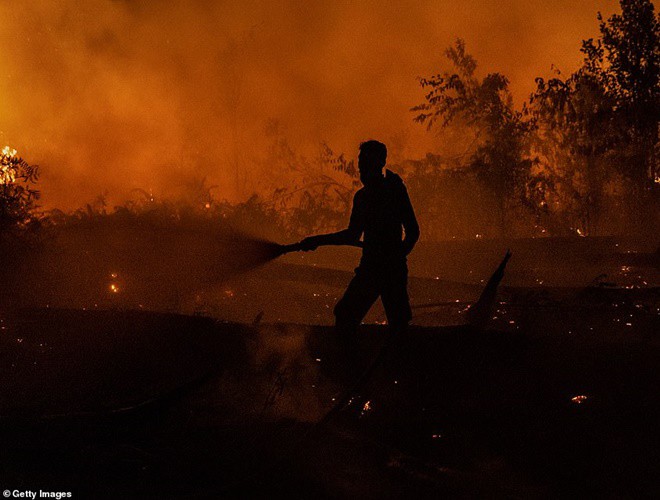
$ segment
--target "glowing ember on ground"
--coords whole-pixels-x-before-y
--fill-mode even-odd
[[[585,395],[578,395],[571,398],[571,401],[575,403],[576,404],[581,404],[587,400],[589,398]]]
[[[366,401],[364,404],[360,413],[360,417],[362,417],[368,412],[372,410],[371,401]]]
[[[117,285],[113,284],[111,284],[110,287],[111,292],[116,293],[120,292],[119,291],[119,289]]]

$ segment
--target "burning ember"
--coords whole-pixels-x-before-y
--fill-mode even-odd
[[[372,410],[371,401],[369,400],[365,402],[362,408],[360,413],[360,417],[364,417],[366,413]]]
[[[120,289],[119,285],[117,281],[118,275],[116,272],[111,272],[110,275],[112,281],[109,285],[109,288],[110,292],[114,294],[119,293]]]
[[[589,398],[585,395],[578,395],[571,398],[571,401],[576,404],[581,404],[587,400]]]

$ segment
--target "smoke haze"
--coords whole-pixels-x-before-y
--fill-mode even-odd
[[[437,139],[412,122],[409,108],[424,99],[415,77],[435,73],[448,67],[443,51],[457,37],[465,38],[468,50],[477,58],[480,74],[497,71],[509,76],[518,103],[532,91],[534,76],[548,76],[551,63],[569,73],[581,62],[580,40],[597,35],[596,13],[610,14],[619,8],[617,1],[514,1],[466,0],[459,2],[312,2],[290,1],[192,2],[131,0],[113,1],[90,0],[80,1],[4,0],[0,5],[2,44],[0,50],[0,141],[17,149],[29,162],[42,165],[43,206],[73,209],[107,191],[110,201],[119,202],[137,188],[167,196],[190,176],[219,186],[216,196],[236,201],[263,186],[267,122],[285,136],[295,150],[313,158],[321,141],[352,157],[360,141],[373,137],[386,141],[395,155],[413,157],[437,149]]]

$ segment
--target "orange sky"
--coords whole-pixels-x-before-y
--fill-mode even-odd
[[[409,108],[423,99],[415,78],[448,68],[442,51],[457,37],[465,38],[468,50],[477,58],[480,74],[497,71],[509,76],[518,103],[532,90],[534,76],[547,76],[553,63],[566,72],[575,69],[580,61],[580,40],[597,35],[596,11],[609,15],[619,7],[614,0],[488,0],[385,2],[333,1],[257,1],[211,2],[207,1],[91,0],[3,0],[0,52],[0,141],[17,149],[28,161],[42,165],[43,206],[75,208],[105,191],[117,202],[136,187],[162,194],[191,174],[221,186],[215,195],[231,198],[242,197],[262,183],[257,177],[269,174],[263,169],[265,124],[274,118],[295,149],[311,157],[324,140],[335,150],[353,154],[360,140],[376,137],[392,145],[398,155],[417,156],[438,148],[437,139],[412,122]],[[237,194],[233,180],[234,161],[245,177],[245,190]]]

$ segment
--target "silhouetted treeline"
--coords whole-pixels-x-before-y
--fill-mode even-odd
[[[581,51],[584,56],[583,64],[576,72],[563,79],[560,74],[547,81],[538,77],[535,92],[519,110],[514,107],[507,77],[494,72],[481,79],[476,77],[477,62],[466,51],[464,42],[459,40],[445,52],[455,70],[419,80],[426,92],[424,103],[413,108],[416,120],[431,129],[452,127],[461,130],[471,141],[455,170],[480,185],[471,198],[474,203],[497,209],[501,234],[520,231],[514,226],[522,219],[536,218],[536,223],[527,225],[553,235],[571,230],[581,235],[646,230],[656,227],[660,176],[658,160],[658,127],[660,112],[660,23],[650,0],[621,0],[622,12],[604,20],[599,13],[600,37],[583,41]]]
[[[496,73],[479,76],[477,63],[460,39],[445,52],[451,69],[419,80],[425,94],[423,103],[413,108],[415,120],[437,135],[438,150],[416,159],[402,157],[396,144],[391,148],[387,166],[404,177],[422,227],[422,238],[429,240],[510,236],[593,235],[639,233],[655,234],[660,206],[659,128],[660,104],[660,21],[650,0],[621,0],[621,13],[604,20],[599,13],[600,36],[582,42],[583,63],[576,72],[565,76],[558,71],[551,79],[536,78],[536,88],[527,101],[516,107],[505,75]],[[145,191],[135,190],[133,199],[111,210],[103,197],[70,215],[55,211],[41,216],[41,220],[58,223],[109,216],[155,217],[169,220],[217,218],[233,226],[245,228],[268,237],[293,240],[309,234],[335,230],[347,224],[354,192],[360,186],[355,160],[322,143],[316,158],[308,158],[293,150],[275,119],[268,122],[264,131],[271,145],[263,154],[261,169],[270,175],[259,182],[258,193],[240,204],[224,200],[221,188],[192,177],[183,179],[182,196],[176,201],[162,200]],[[0,176],[0,229],[24,228],[36,220],[37,170],[8,150],[3,152]]]
[[[390,158],[387,166],[404,176],[423,227],[423,238],[433,240],[454,238],[653,233],[658,225],[660,182],[658,127],[660,111],[660,22],[650,0],[621,0],[621,13],[604,20],[599,13],[600,37],[582,41],[583,64],[576,72],[565,77],[558,71],[552,79],[537,78],[534,93],[519,107],[515,106],[506,76],[495,72],[479,78],[477,64],[460,39],[445,52],[452,69],[419,80],[426,92],[424,102],[413,108],[414,120],[427,126],[429,132],[438,133],[438,151],[420,159]],[[324,145],[319,162],[291,161],[295,154],[288,148],[278,156],[299,172],[300,183],[291,188],[276,188],[277,207],[289,230],[306,233],[339,227],[346,221],[357,177],[355,164]]]
[[[617,217],[637,229],[656,218],[660,177],[658,158],[658,122],[660,115],[660,24],[652,3],[647,0],[621,0],[622,13],[605,20],[599,15],[601,37],[585,40],[582,45],[583,65],[574,73],[564,78],[560,75],[549,80],[537,79],[537,88],[531,99],[531,106],[537,121],[536,150],[546,181],[554,188],[548,190],[548,204],[563,205],[565,214],[576,221],[586,234],[607,230],[605,222]]]

